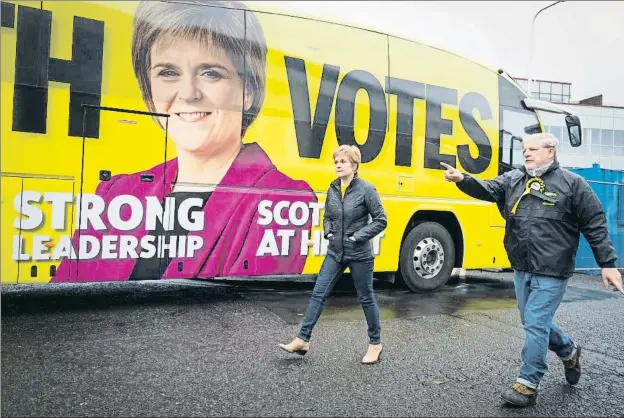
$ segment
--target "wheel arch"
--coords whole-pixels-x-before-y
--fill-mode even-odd
[[[454,268],[461,268],[463,264],[464,254],[464,238],[462,229],[458,219],[454,213],[449,211],[427,210],[419,210],[413,214],[405,227],[401,241],[400,248],[402,248],[404,242],[410,231],[418,225],[424,222],[436,222],[440,224],[448,231],[452,238],[455,246],[455,253]]]

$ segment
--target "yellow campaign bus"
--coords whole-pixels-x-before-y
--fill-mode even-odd
[[[474,200],[443,179],[442,161],[480,178],[490,179],[515,166],[521,160],[519,137],[543,130],[536,111],[567,112],[549,103],[532,100],[502,71],[495,71],[454,54],[391,35],[229,1],[56,1],[2,1],[1,220],[2,285],[173,279],[315,280],[328,247],[323,235],[324,198],[334,175],[332,153],[341,144],[357,144],[363,156],[359,174],[376,186],[388,216],[388,228],[372,240],[376,277],[401,280],[413,291],[434,290],[447,283],[454,268],[475,269],[507,268],[509,264],[503,246],[504,220],[495,204]],[[572,146],[580,145],[580,123],[576,115],[566,114]]]

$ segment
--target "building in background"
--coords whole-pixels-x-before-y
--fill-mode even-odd
[[[533,80],[532,85],[532,91],[531,98],[556,103],[571,103],[571,83],[563,82],[540,80]],[[528,90],[528,80],[523,78],[513,78],[523,89],[526,93]]]
[[[583,141],[580,147],[574,148],[570,146],[567,130],[565,126],[564,116],[540,111],[540,116],[547,132],[551,132],[561,141],[560,162],[563,166],[571,168],[589,168],[597,164],[600,168],[614,170],[624,170],[624,106],[603,106],[601,95],[571,103],[571,83],[538,80],[534,80],[532,84],[532,98],[548,101],[570,107],[580,118],[583,129]],[[526,79],[514,78],[526,92],[528,83]]]

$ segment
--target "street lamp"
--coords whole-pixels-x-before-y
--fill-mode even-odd
[[[557,1],[541,9],[534,15],[531,27],[530,54],[529,66],[530,66],[529,70],[528,89],[528,95],[530,99],[531,97],[532,91],[531,87],[533,75],[532,70],[533,72],[533,54],[534,32],[534,27],[536,19],[541,12],[558,4],[558,3],[562,3],[566,0]]]

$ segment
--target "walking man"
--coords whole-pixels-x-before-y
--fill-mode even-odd
[[[444,163],[446,180],[455,183],[460,190],[474,198],[497,203],[502,210],[506,221],[504,244],[514,273],[514,283],[518,309],[525,332],[525,340],[521,355],[522,364],[516,382],[502,394],[504,400],[517,406],[535,405],[540,382],[547,370],[547,353],[550,348],[562,361],[567,382],[572,385],[578,384],[581,374],[580,357],[582,348],[570,339],[552,320],[564,295],[569,278],[573,275],[581,232],[590,245],[597,263],[601,269],[604,286],[608,288],[610,283],[623,294],[621,273],[614,267],[617,257],[608,234],[605,213],[596,195],[584,178],[559,166],[557,159],[558,140],[547,132],[527,136],[523,141],[524,166],[487,181],[474,178]]]

